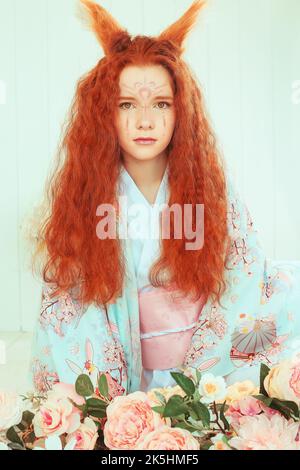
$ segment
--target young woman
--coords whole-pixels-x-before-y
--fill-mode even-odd
[[[99,5],[87,0],[81,0],[83,10],[105,53],[105,57],[79,82],[69,122],[61,148],[65,157],[50,183],[48,213],[39,229],[37,254],[43,254],[43,287],[41,309],[37,324],[31,367],[34,386],[39,391],[46,391],[57,381],[74,383],[80,373],[87,373],[95,384],[100,372],[108,374],[111,394],[118,394],[175,384],[169,372],[188,366],[225,376],[228,382],[251,378],[257,380],[260,363],[274,364],[284,357],[300,352],[300,262],[281,264],[266,259],[247,209],[236,192],[218,152],[214,136],[205,115],[201,92],[191,71],[182,58],[184,40],[195,23],[203,2],[196,0],[182,17],[157,37],[131,36]],[[169,220],[169,236],[163,237],[163,220]],[[175,208],[173,216],[163,219],[168,208]],[[183,220],[187,221],[186,231],[178,229]],[[199,207],[205,207],[202,220]]]

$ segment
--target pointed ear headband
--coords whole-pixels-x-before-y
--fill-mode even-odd
[[[122,28],[119,24],[108,11],[98,4],[89,0],[79,0],[77,15],[96,35],[98,41],[107,56],[116,52],[122,51],[125,48],[130,45],[131,38],[126,29]],[[178,20],[166,29],[158,36],[157,40],[165,40],[172,41],[180,50],[180,56],[184,51],[184,42],[189,33],[194,26],[196,22],[199,12],[206,3],[206,0],[195,0],[190,7]]]

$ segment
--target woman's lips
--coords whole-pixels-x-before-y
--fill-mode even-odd
[[[157,141],[154,139],[135,139],[134,141],[138,144],[146,145],[150,145],[155,143]]]

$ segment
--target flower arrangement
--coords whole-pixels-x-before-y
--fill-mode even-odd
[[[109,381],[106,374],[99,373],[96,389],[87,374],[78,375],[75,385],[57,383],[44,395],[29,394],[25,396],[0,392],[0,449],[31,450],[190,450],[300,450],[300,358],[286,360],[271,369],[262,363],[260,373],[260,386],[256,387],[251,381],[240,382],[227,387],[224,379],[208,373],[202,375],[197,369],[189,368],[171,374],[177,385],[173,387],[152,389],[146,393],[137,391],[128,395],[113,396],[110,392]]]

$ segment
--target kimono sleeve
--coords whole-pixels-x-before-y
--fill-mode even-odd
[[[53,323],[54,319],[57,318],[59,305],[58,299],[51,299],[50,294],[53,288],[47,284],[43,284],[41,297],[40,310],[36,323],[31,349],[31,356],[29,372],[31,382],[35,391],[42,393],[46,392],[51,389],[53,385],[59,381],[59,377],[56,368],[54,359],[52,353],[52,348],[50,330],[49,326]]]
[[[227,174],[228,213],[228,229],[231,240],[230,247],[228,251],[228,263],[233,276],[238,275],[242,275],[246,278],[251,278],[252,274],[263,271],[266,256],[261,242],[259,238],[259,234],[247,205],[241,196],[239,190],[231,177]]]
[[[300,353],[300,261],[278,261],[267,258],[247,206],[238,193],[229,179],[229,199],[230,203],[229,218],[229,227],[232,237],[232,242],[229,255],[232,282],[230,292],[228,296],[231,301],[230,328],[230,361],[235,366],[231,373],[225,377],[228,384],[249,379],[255,382],[259,382],[259,373],[262,362],[271,368],[282,360]]]

